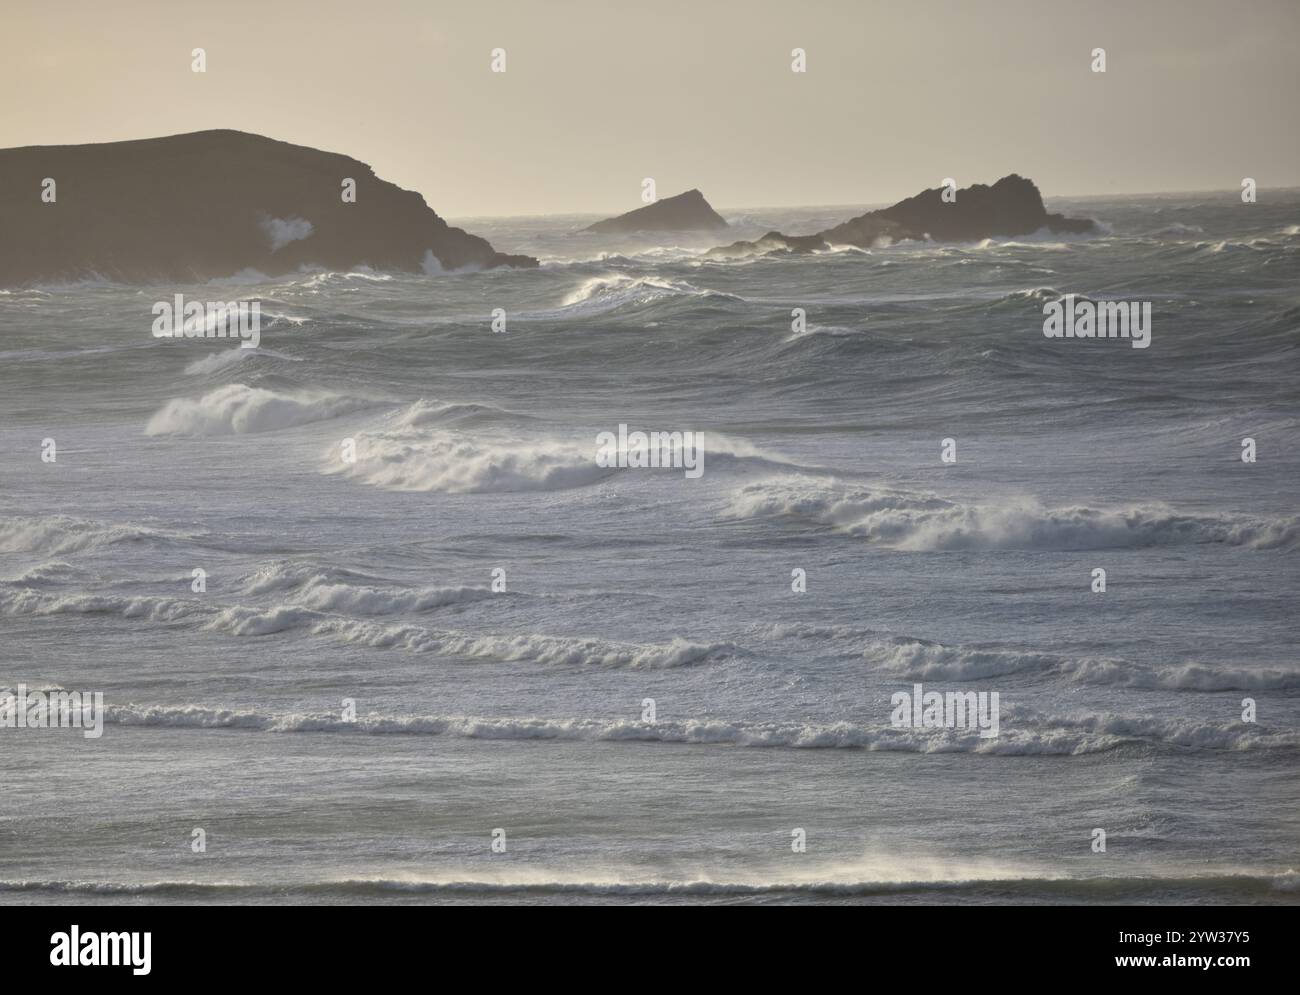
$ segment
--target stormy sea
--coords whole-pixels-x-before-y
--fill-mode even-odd
[[[537,255],[540,268],[407,275],[361,270],[159,287],[93,282],[0,291],[0,699],[102,692],[101,728],[0,728],[0,903],[1300,903],[1300,669],[1296,624],[1300,402],[1300,190],[1245,203],[1230,192],[1052,201],[1048,209],[1099,220],[1104,233],[729,257],[707,255],[717,236],[643,239],[580,232],[588,216],[458,219],[502,251]],[[1063,300],[1150,302],[1149,342],[1046,337],[1045,310]],[[186,299],[256,303],[261,342],[152,335],[156,302]],[[597,459],[598,437],[625,432],[700,433],[700,472]],[[859,207],[722,211],[740,238],[826,229]],[[982,722],[925,721],[928,693],[983,704]]]

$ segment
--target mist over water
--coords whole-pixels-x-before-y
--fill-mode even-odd
[[[75,897],[75,901],[1295,902],[1300,861],[1300,667],[1295,630],[1300,328],[1300,194],[1270,190],[1248,206],[1233,193],[1051,202],[1049,210],[1098,219],[1107,233],[715,260],[713,235],[666,245],[576,233],[590,217],[458,221],[504,252],[536,254],[540,269],[414,276],[362,271],[155,288],[99,283],[0,292],[0,442],[10,457],[0,499],[0,686],[103,691],[106,732],[94,742],[60,731],[0,732],[7,775],[0,903]],[[1063,296],[1152,302],[1152,344],[1045,338],[1043,308]],[[151,306],[170,297],[261,303],[261,343],[151,337]],[[919,684],[941,691],[998,691],[1001,733],[891,726],[891,696]],[[704,433],[704,473],[597,465],[596,436],[629,430]],[[857,213],[852,207],[723,212],[741,237],[817,231]],[[207,830],[208,852],[190,852],[193,828]],[[507,853],[489,851],[494,828],[506,829]],[[1241,462],[1243,438],[1256,439],[1258,462]],[[1107,830],[1106,854],[1089,849],[1095,827]],[[57,462],[40,461],[44,438],[57,441]],[[790,851],[795,828],[807,831],[807,853]],[[957,462],[940,461],[943,439],[956,440]],[[1241,721],[1245,697],[1257,701],[1258,722]],[[1104,595],[1089,588],[1096,567],[1108,573]]]

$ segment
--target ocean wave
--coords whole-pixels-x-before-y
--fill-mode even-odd
[[[450,493],[503,493],[564,490],[592,485],[618,471],[596,465],[594,449],[547,439],[520,441],[479,439],[463,433],[415,433],[401,427],[364,431],[355,434],[355,461],[346,463],[337,447],[331,450],[324,472],[342,475],[382,489],[401,491],[436,491]]]
[[[1022,303],[1027,301],[1040,302],[1052,302],[1063,299],[1066,295],[1054,288],[1045,286],[1016,290],[1002,296],[999,302],[1014,303]],[[1077,299],[1087,299],[1080,295],[1067,295],[1073,296]]]
[[[296,604],[318,611],[370,616],[425,611],[435,608],[486,600],[499,596],[486,587],[454,586],[432,586],[413,588],[384,583],[350,572],[308,564],[287,563],[263,568],[245,580],[242,586],[245,593],[254,594],[288,591]]]
[[[304,561],[279,561],[267,564],[240,579],[238,586],[244,594],[259,595],[291,590],[312,582],[377,584],[382,583],[382,579],[372,575],[320,563]]]
[[[666,299],[679,297],[710,298],[737,301],[742,298],[726,293],[700,288],[684,280],[645,276],[635,277],[617,272],[602,276],[589,278],[562,299],[561,312],[601,312],[626,307],[644,306]]]
[[[1257,749],[1300,749],[1300,731],[1271,732],[1260,728],[1257,724],[1235,721],[1221,723],[1104,713],[1094,713],[1077,716],[1055,716],[1048,720],[1066,736],[1073,732],[1085,737],[1095,737],[1115,743],[1143,741],[1168,746],[1234,752]],[[1012,720],[1003,717],[1004,725]]]
[[[745,720],[699,719],[647,722],[627,719],[387,715],[359,715],[350,721],[335,713],[281,713],[191,705],[174,706],[108,704],[104,721],[115,725],[238,730],[274,733],[336,733],[378,735],[442,736],[461,739],[660,743],[704,746],[924,753],[967,753],[988,756],[1075,756],[1107,751],[1133,744],[1235,752],[1258,749],[1300,749],[1300,731],[1270,732],[1248,723],[1214,723],[1106,713],[1071,716],[1003,715],[999,737],[983,738],[974,730],[895,728],[887,724],[768,722]]]
[[[616,471],[597,465],[594,439],[587,447],[546,437],[505,437],[489,432],[495,423],[526,422],[533,419],[487,404],[468,402],[445,402],[422,398],[390,413],[373,426],[352,433],[354,459],[348,463],[339,444],[330,449],[322,472],[342,475],[385,490],[461,493],[548,491],[569,489],[595,484]]]
[[[328,620],[328,616],[323,612],[297,605],[285,604],[267,607],[238,605],[216,608],[214,617],[207,623],[206,628],[232,635],[244,637],[265,636],[309,626]]]
[[[313,634],[333,637],[349,643],[375,648],[399,648],[412,652],[504,662],[532,662],[548,665],[586,666],[612,668],[661,669],[695,665],[736,655],[741,652],[733,643],[698,643],[677,636],[665,643],[641,644],[593,638],[555,636],[532,633],[517,635],[478,634],[456,631],[439,631],[411,625],[383,625],[370,622],[328,617],[314,623]]]
[[[218,372],[243,361],[254,359],[273,359],[296,362],[301,359],[263,348],[252,349],[240,347],[225,349],[193,361],[184,368],[185,375],[195,376]]]
[[[1226,253],[1237,253],[1260,252],[1276,249],[1282,249],[1289,252],[1295,250],[1291,247],[1285,246],[1273,238],[1260,236],[1242,240],[1227,239],[1198,241],[1194,243],[1194,248],[1203,253],[1215,255]]]
[[[858,626],[841,624],[831,625],[801,623],[777,623],[760,626],[759,631],[763,638],[773,640],[795,639],[804,640],[861,640],[865,638],[876,638],[885,634],[879,631]]]
[[[62,561],[47,561],[42,563],[31,566],[14,576],[0,581],[0,583],[16,585],[27,587],[39,587],[61,583],[75,575],[75,570],[72,565]]]
[[[489,600],[495,598],[510,599],[519,595],[503,592],[493,592],[489,587],[457,586],[432,586],[410,587],[358,572],[306,561],[283,561],[264,566],[239,581],[240,590],[247,595],[283,594],[293,602],[292,606],[323,612],[368,616],[423,612],[436,608]]]
[[[1125,875],[1071,875],[1052,869],[979,860],[915,859],[894,856],[811,865],[798,871],[773,866],[745,874],[700,867],[672,877],[653,877],[644,868],[579,870],[511,869],[491,873],[481,869],[392,877],[351,878],[336,885],[323,881],[312,888],[366,892],[465,893],[528,893],[603,896],[757,896],[775,894],[805,894],[835,896],[860,896],[906,892],[995,890],[1049,898],[1081,893],[1101,895],[1180,888],[1260,895],[1296,890],[1297,872],[1233,868],[1218,869],[1167,867],[1138,868]]]
[[[347,464],[337,446],[330,450],[323,473],[342,474],[381,489],[454,493],[506,493],[565,490],[590,486],[624,471],[618,466],[602,466],[597,462],[598,449],[594,435],[586,443],[546,437],[510,438],[478,432],[441,430],[436,427],[441,420],[473,422],[501,419],[500,409],[458,404],[446,410],[431,409],[414,416],[410,407],[390,418],[384,426],[354,433],[355,461]],[[719,468],[780,470],[808,469],[746,440],[703,429],[700,434],[705,466],[716,472]],[[659,468],[655,472],[680,474],[681,468]],[[613,455],[621,458],[629,451],[621,448]]]
[[[54,594],[24,587],[14,588],[0,588],[0,613],[40,616],[66,614],[114,614],[125,618],[169,622],[199,614],[205,610],[203,605],[196,601],[148,595],[125,596],[121,595],[80,593]]]
[[[545,665],[657,669],[696,665],[742,652],[732,643],[696,643],[678,636],[665,643],[642,644],[587,637],[556,636],[534,633],[513,635],[481,634],[452,630],[437,630],[409,624],[389,625],[339,615],[302,604],[284,604],[267,607],[238,605],[221,607],[207,625],[208,629],[242,637],[267,635],[304,628],[312,635],[376,649],[400,649],[410,652],[497,662],[531,662]],[[342,590],[329,584],[321,592],[322,602],[364,614],[381,614],[404,609],[401,602],[449,604],[500,596],[478,589],[443,589],[394,595],[360,589]]]
[[[433,399],[421,398],[393,414],[390,420],[395,429],[413,429],[454,425],[501,422],[533,421],[532,417],[505,410],[493,405],[474,402],[446,402]]]
[[[1000,646],[948,645],[932,640],[853,625],[821,625],[798,622],[758,625],[753,636],[762,641],[813,640],[834,643],[831,649],[843,656],[862,656],[873,672],[902,680],[968,682],[1015,675],[1059,679],[1074,683],[1165,690],[1203,692],[1281,690],[1300,688],[1300,669],[1292,667],[1213,664],[1201,662],[1169,663],[1142,663],[1116,658],[1092,656],[1072,657],[1061,654]]]
[[[1013,549],[1061,551],[1204,543],[1222,543],[1258,549],[1292,549],[1300,535],[1300,516],[1261,517],[1227,514],[1202,515],[1184,514],[1160,504],[1122,506],[1108,510],[1080,506],[1048,508],[1031,498],[1008,499],[996,504],[968,504],[917,493],[847,484],[834,479],[803,476],[785,476],[747,484],[734,492],[724,514],[737,519],[794,519],[859,537],[902,551],[939,551]]]
[[[894,637],[869,641],[862,653],[874,670],[917,681],[971,681],[1025,674],[1056,677],[1076,683],[1110,685],[1137,688],[1212,692],[1234,690],[1278,690],[1300,688],[1300,670],[1277,667],[1247,667],[1194,663],[1142,665],[1120,659],[1094,657],[1072,658],[1055,654],[997,648],[951,646],[912,637]]]
[[[544,665],[642,669],[658,669],[697,665],[739,655],[744,651],[730,642],[699,643],[677,636],[664,643],[636,643],[596,638],[527,633],[510,635],[431,629],[411,624],[385,625],[364,618],[511,597],[482,588],[462,587],[395,589],[306,580],[287,602],[266,606],[221,604],[203,599],[181,599],[164,596],[49,592],[8,582],[0,583],[0,613],[14,615],[107,614],[156,622],[190,621],[200,623],[208,630],[238,637],[262,637],[293,631],[376,649],[398,649],[437,656],[498,662],[530,662]]]
[[[1192,236],[1204,234],[1204,229],[1200,226],[1177,223],[1173,223],[1156,230],[1150,233],[1154,237],[1166,236]]]
[[[977,248],[1016,249],[1031,249],[1040,251],[1059,252],[1066,252],[1071,251],[1071,242],[1052,240],[1036,241],[1023,239],[1000,242],[994,241],[987,245],[981,243]],[[1052,233],[1052,239],[1060,239],[1059,235]],[[1080,236],[1081,241],[1088,236]]]
[[[268,432],[330,419],[371,406],[374,402],[360,398],[322,392],[283,393],[236,383],[222,386],[197,399],[174,398],[151,417],[144,432],[149,436],[170,435],[215,436]]]
[[[125,543],[145,543],[183,540],[193,537],[179,532],[128,523],[115,523],[83,519],[65,515],[15,517],[0,520],[0,553],[40,553],[50,555],[61,555]]]
[[[791,333],[783,341],[787,343],[818,336],[834,338],[868,335],[865,329],[847,327],[843,326],[829,326],[807,325],[803,331]]]
[[[392,282],[395,277],[391,274],[379,272],[363,267],[359,267],[350,271],[329,271],[312,273],[301,282],[300,286],[309,290],[315,290],[339,284],[345,285],[352,282],[375,283],[383,283]]]

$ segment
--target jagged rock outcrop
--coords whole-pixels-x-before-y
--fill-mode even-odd
[[[1027,235],[1043,229],[1062,234],[1084,234],[1096,231],[1096,223],[1088,219],[1074,219],[1046,212],[1040,193],[1033,182],[1013,173],[990,185],[977,184],[958,190],[952,203],[943,201],[943,187],[927,190],[887,208],[867,213],[814,235],[790,236],[774,231],[753,242],[739,242],[710,250],[710,254],[729,255],[776,251],[807,252],[845,244],[865,248],[901,240],[970,241],[986,238]]]
[[[273,277],[315,266],[338,270],[364,265],[383,270],[408,271],[538,265],[532,257],[502,255],[483,239],[449,226],[415,193],[378,178],[370,167],[356,159],[233,130],[213,130],[160,138],[100,144],[25,147],[0,151],[0,286],[67,280],[93,275],[128,283],[202,281],[252,269]],[[356,180],[356,202],[345,203],[342,196],[344,179]],[[55,201],[42,201],[44,179],[55,180]]]
[[[698,189],[693,189],[678,195],[657,201],[649,205],[591,225],[583,230],[600,233],[623,233],[665,231],[708,231],[728,228],[728,223],[715,212]]]

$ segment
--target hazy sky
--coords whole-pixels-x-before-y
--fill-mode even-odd
[[[209,0],[5,0],[0,7],[0,147],[109,141],[228,127],[355,156],[395,183],[417,190],[444,216],[624,211],[640,206],[641,178],[654,177],[661,197],[697,186],[720,207],[886,203],[953,176],[963,186],[1017,171],[1036,180],[1045,195],[1235,188],[1249,175],[1263,187],[1300,185],[1300,0],[892,0],[636,0],[466,0],[454,4],[427,0]],[[490,72],[490,51],[507,50],[507,72]],[[789,68],[794,47],[808,51],[805,75]],[[1093,48],[1106,48],[1107,73],[1091,72]],[[195,46],[207,51],[206,74],[189,69]]]

